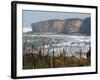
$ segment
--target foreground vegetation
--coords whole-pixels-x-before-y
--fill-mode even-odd
[[[62,54],[58,55],[60,56],[55,56],[43,55],[39,52],[38,54],[28,53],[23,54],[23,69],[32,69],[47,68],[51,68],[66,67],[75,67],[86,66],[90,66],[90,57],[84,58],[83,58],[72,56],[69,57]]]

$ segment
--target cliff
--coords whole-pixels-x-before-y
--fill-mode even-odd
[[[72,19],[68,19],[62,20],[56,19],[44,21],[39,22],[35,23],[33,23],[31,24],[32,28],[32,32],[47,32],[60,33],[67,34],[78,33],[91,35],[90,34],[91,27],[90,22],[91,22],[90,18],[87,18],[83,20],[78,18],[70,18]]]

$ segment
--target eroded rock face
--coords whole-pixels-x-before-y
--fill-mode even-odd
[[[79,32],[82,22],[82,20],[80,19],[68,19],[66,20],[65,21],[64,29],[63,33],[74,33],[75,31],[75,33]]]
[[[86,18],[83,22],[80,28],[80,33],[85,34],[86,34],[90,35],[91,33],[91,18]]]
[[[90,18],[87,18],[83,20],[78,18],[73,18],[71,19],[60,20],[58,19],[50,20],[38,22],[36,23],[32,23],[32,31],[35,32],[47,32],[62,33],[66,34],[75,33],[81,33],[85,34],[83,33],[90,34],[90,32],[88,32],[90,29]]]
[[[49,21],[44,21],[36,23],[33,23],[32,26],[32,31],[35,32],[61,32],[64,27],[65,21],[61,20],[47,20]]]

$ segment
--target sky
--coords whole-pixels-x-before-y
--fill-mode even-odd
[[[62,20],[70,18],[77,18],[84,19],[91,16],[90,15],[89,13],[80,13],[66,12],[56,12],[52,11],[54,12],[48,11],[41,11],[27,10],[23,10],[22,18],[23,20],[22,19],[23,23],[23,27],[31,27],[31,24],[37,22],[48,20],[53,19],[61,19]]]

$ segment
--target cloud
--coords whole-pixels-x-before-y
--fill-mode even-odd
[[[23,33],[27,32],[32,31],[32,28],[30,27],[23,27]]]

